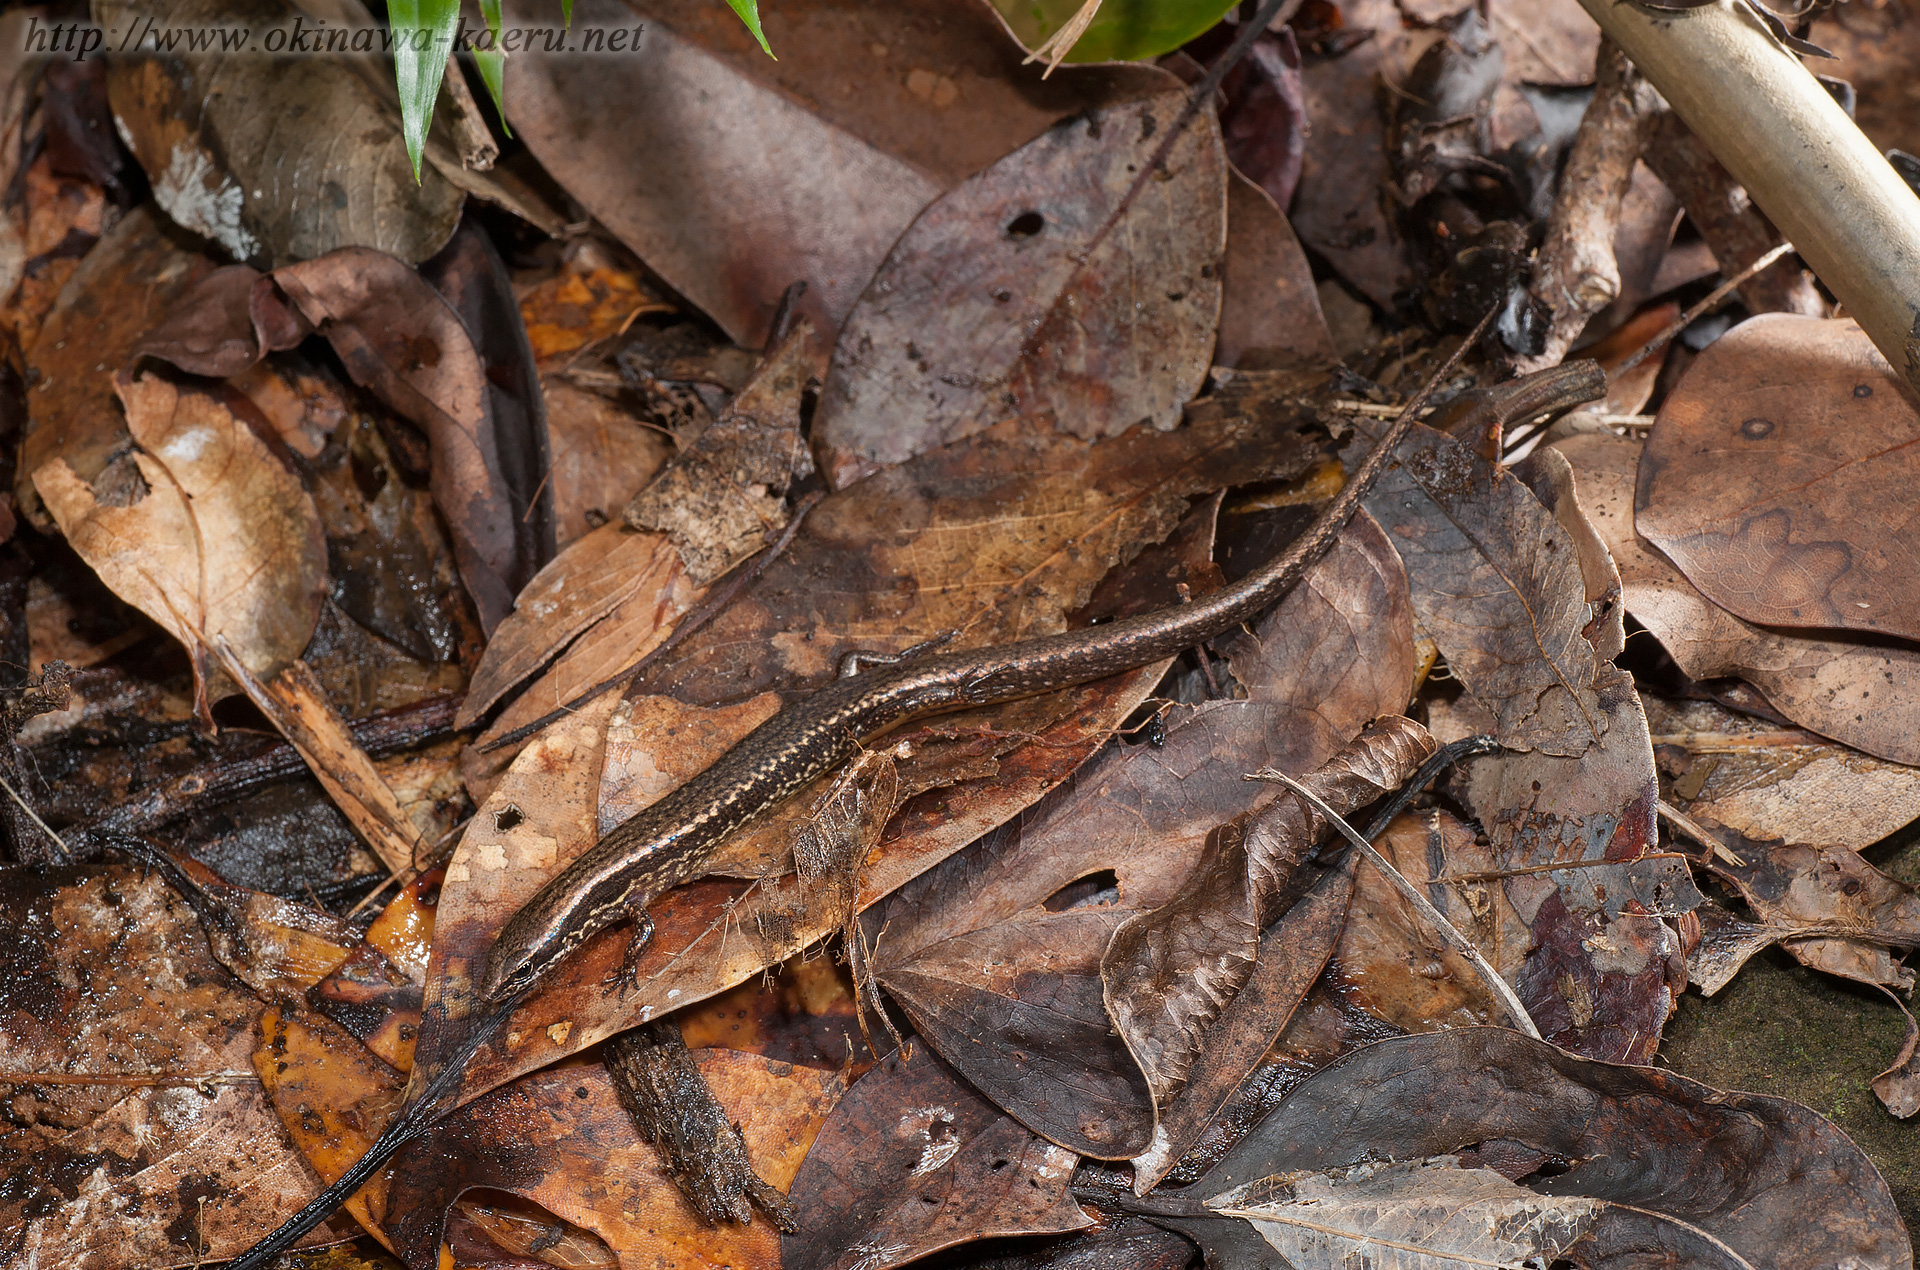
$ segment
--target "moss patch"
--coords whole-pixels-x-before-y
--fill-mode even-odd
[[[1691,990],[1684,996],[1661,1051],[1665,1064],[1678,1073],[1723,1089],[1769,1094],[1798,1101],[1832,1118],[1881,1169],[1911,1233],[1920,1227],[1920,1118],[1904,1123],[1886,1113],[1867,1083],[1896,1057],[1906,1030],[1900,1011],[1884,997],[1803,968],[1776,948],[1754,959],[1713,999]]]

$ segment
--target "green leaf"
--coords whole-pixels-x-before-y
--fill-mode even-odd
[[[424,144],[460,15],[459,0],[388,0],[389,25],[395,35],[394,50],[395,68],[403,121],[403,134],[414,174],[418,183]]]
[[[1069,63],[1151,59],[1172,51],[1216,24],[1234,5],[1235,0],[1103,0],[1097,14],[1064,60]],[[1062,28],[1081,7],[1082,0],[991,0],[995,8],[1021,44],[1031,52]]]
[[[769,57],[774,57],[769,44],[762,30],[758,10],[757,0],[727,0],[730,6],[745,25]],[[570,0],[563,0],[563,3],[570,5]]]
[[[573,0],[561,0],[561,8],[563,19],[563,24],[570,29],[572,18]]]
[[[500,0],[480,0],[480,8],[492,38],[494,48],[488,51],[475,50],[473,54],[475,62],[494,105],[503,130],[509,138],[513,135],[506,119],[503,92],[503,80],[506,54],[500,50],[502,13]],[[570,0],[563,0],[563,9],[570,25]]]

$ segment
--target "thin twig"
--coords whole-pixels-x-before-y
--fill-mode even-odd
[[[1682,852],[1653,852],[1640,855],[1629,861],[1595,858],[1556,862],[1531,866],[1457,874],[1444,873],[1433,876],[1432,881],[1442,883],[1480,883],[1515,877],[1578,869],[1605,867],[1663,859],[1678,859],[1691,862],[1692,858]]]
[[[1542,1039],[1539,1031],[1515,992],[1463,934],[1407,879],[1323,799],[1293,778],[1269,767],[1253,774],[1253,778],[1282,784],[1306,801],[1366,857],[1446,942],[1468,961],[1504,1007],[1517,1028],[1535,1039]]]
[[[1657,804],[1659,817],[1667,821],[1670,827],[1708,848],[1712,854],[1737,867],[1745,867],[1746,863],[1740,856],[1727,847],[1715,836],[1687,815],[1661,799]]]
[[[1686,311],[1609,373],[1609,382],[1615,382],[1703,315],[1715,307],[1738,287],[1795,249],[1791,243],[1782,243],[1763,255],[1746,268],[1735,274]]]

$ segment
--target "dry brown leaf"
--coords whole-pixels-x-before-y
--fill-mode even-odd
[[[1911,494],[1920,471],[1920,412],[1907,400],[1902,382],[1854,321],[1769,313],[1743,323],[1705,349],[1666,399],[1640,458],[1634,515],[1635,529],[1663,552],[1706,597],[1748,623],[1799,628],[1838,628],[1920,639],[1920,547],[1913,532]]]
[[[62,456],[36,472],[36,487],[66,538],[112,588],[188,647],[201,693],[222,696],[208,647],[222,641],[254,676],[268,680],[292,664],[313,634],[327,586],[326,552],[317,511],[299,480],[221,400],[195,389],[182,389],[151,374],[118,382],[130,430],[140,449],[117,461],[89,485]]]
[[[1876,759],[1808,732],[1734,712],[1712,701],[1672,702],[1642,694],[1666,788],[1674,805],[1752,838],[1829,843],[1861,851],[1920,816],[1920,769]]]
[[[767,543],[767,535],[784,527],[789,517],[783,498],[790,484],[813,474],[813,460],[801,431],[802,393],[823,374],[822,354],[810,324],[801,318],[711,424],[676,454],[659,476],[627,505],[623,520],[636,530],[665,532],[673,542],[694,585],[704,587]]]
[[[646,425],[608,398],[548,376],[543,382],[551,450],[556,546],[562,549],[598,528],[618,519],[623,508],[657,475],[673,450],[672,442],[661,431]]]
[[[1577,471],[1581,495],[1620,570],[1626,607],[1664,646],[1684,672],[1697,680],[1736,675],[1757,687],[1775,709],[1804,727],[1886,760],[1920,765],[1920,653],[1898,644],[1865,645],[1771,631],[1747,624],[1708,601],[1633,530],[1633,486],[1640,447],[1634,440],[1609,436],[1580,436],[1556,444]]]
[[[1114,97],[1171,83],[1167,74],[1145,66],[1066,68],[1048,80],[1026,65],[986,5],[848,0],[790,15],[768,7],[763,28],[781,58],[771,61],[737,20],[699,0],[650,0],[638,7],[648,38],[634,58],[520,55],[506,83],[508,120],[557,181],[654,270],[744,347],[761,348],[780,297],[796,279],[809,284],[797,310],[824,331],[836,331],[889,248],[927,202],[1062,119]],[[635,12],[613,0],[580,0],[576,25],[626,27]],[[509,6],[508,19],[551,20],[537,4]],[[601,126],[610,116],[627,121],[620,129]]]
[[[1571,535],[1516,476],[1484,459],[1454,437],[1416,423],[1399,451],[1401,466],[1385,475],[1366,503],[1406,561],[1415,612],[1469,692],[1494,714],[1495,733],[1508,748],[1576,758],[1603,741],[1609,721],[1598,697],[1608,665],[1599,654],[1578,550]]]
[[[272,59],[245,53],[115,57],[108,76],[116,123],[152,182],[155,200],[177,223],[216,242],[239,261],[270,265],[311,258],[349,244],[375,248],[414,263],[433,255],[452,236],[465,195],[430,162],[416,184],[400,135],[397,102],[388,102],[339,56]],[[282,39],[300,11],[292,3],[237,4],[230,0],[171,0],[162,6],[142,0],[102,0],[95,13],[100,26],[130,32],[157,20],[181,26],[247,28],[258,43],[277,25]]]
[[[28,412],[19,455],[14,495],[22,509],[43,529],[52,524],[33,486],[34,473],[54,459],[64,460],[83,482],[91,483],[125,448],[129,437],[113,380],[145,333],[168,314],[183,293],[216,268],[214,260],[177,242],[157,212],[143,206],[123,217],[82,261],[25,354],[37,375],[28,392]]]
[[[1076,1161],[1072,1153],[1037,1137],[981,1097],[924,1045],[916,1045],[908,1057],[894,1052],[856,1082],[829,1117],[793,1184],[792,1199],[806,1226],[781,1240],[784,1270],[883,1270],[971,1240],[1003,1235],[1050,1234],[1084,1228],[1094,1221],[1071,1197],[1068,1187]]]
[[[1217,127],[1206,116],[1186,128],[1164,161],[1167,179],[1147,183],[1120,221],[1113,220],[1189,94],[1176,88],[1102,107],[1045,133],[932,202],[901,236],[839,331],[815,429],[824,469],[836,487],[1018,414],[1047,414],[1059,429],[1087,438],[1111,436],[1143,420],[1170,429],[1205,378],[1220,314],[1220,266],[1226,245],[1227,169]]]

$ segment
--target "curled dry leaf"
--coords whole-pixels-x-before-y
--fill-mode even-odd
[[[645,34],[638,55],[622,58],[520,55],[506,83],[508,120],[553,177],[642,259],[746,348],[763,346],[779,298],[795,279],[809,284],[798,309],[824,331],[837,330],[889,248],[927,202],[1065,118],[1116,97],[1164,87],[1171,77],[1144,65],[1063,70],[1045,81],[1038,66],[1027,66],[986,6],[851,0],[801,15],[764,11],[764,31],[781,58],[772,62],[733,15],[696,0],[650,0],[639,7]],[[574,21],[587,26],[630,27],[635,12],[613,0],[580,0]],[[509,19],[550,19],[537,4],[509,6]],[[628,121],[621,129],[600,126],[608,116]]]
[[[513,597],[546,560],[527,517],[546,475],[528,471],[525,450],[544,450],[544,438],[504,435],[492,407],[491,365],[476,346],[458,312],[419,274],[389,254],[353,246],[260,275],[244,265],[223,269],[180,298],[171,311],[138,345],[135,353],[159,357],[196,375],[237,376],[274,350],[291,348],[314,331],[328,339],[352,378],[427,433],[431,443],[430,480],[436,506],[449,525],[460,576],[489,632],[511,611]]]
[[[1230,1151],[1200,1184],[1211,1195],[1292,1170],[1317,1172],[1363,1159],[1410,1161],[1446,1154],[1530,1180],[1536,1194],[1585,1197],[1637,1207],[1698,1226],[1756,1265],[1801,1270],[1849,1263],[1873,1270],[1909,1270],[1913,1251],[1886,1184],[1867,1158],[1831,1121],[1796,1103],[1766,1096],[1722,1092],[1656,1068],[1592,1062],[1506,1029],[1464,1028],[1382,1042],[1350,1054],[1305,1082],[1276,1111]]]
[[[856,1082],[826,1121],[793,1182],[790,1199],[805,1223],[802,1232],[783,1237],[781,1265],[787,1270],[883,1270],[968,1241],[996,1236],[1061,1233],[1094,1224],[1067,1190],[1076,1162],[1074,1154],[1038,1137],[983,1098],[922,1043],[905,1058],[896,1050]]]
[[[1218,824],[1270,800],[1271,790],[1242,778],[1250,766],[1311,772],[1375,716],[1404,706],[1413,683],[1411,624],[1398,565],[1378,528],[1358,518],[1328,556],[1256,629],[1233,663],[1251,698],[1172,711],[1164,745],[1112,748],[1020,818],[899,890],[883,911],[873,957],[877,976],[946,1059],[1026,1125],[1082,1153],[1119,1159],[1153,1145],[1154,1101],[1143,1075],[1107,1019],[1099,962],[1119,922],[1174,896]],[[1221,1051],[1252,1067],[1291,1013],[1286,960],[1275,958],[1259,971],[1264,1011],[1250,1009],[1222,1032]],[[1208,1068],[1198,1104],[1174,1126],[1183,1134],[1201,1127],[1220,1097],[1246,1073]],[[1097,895],[1111,871],[1112,902],[1076,903],[1077,884],[1094,877]]]
[[[202,699],[220,695],[226,677],[209,662],[209,647],[223,640],[252,675],[270,679],[295,662],[313,634],[327,586],[326,553],[318,513],[299,480],[221,399],[147,374],[117,382],[131,434],[141,448],[123,457],[88,485],[62,457],[37,471],[35,487],[72,546],[116,593],[139,608],[188,648]]]
[[[248,52],[118,56],[111,60],[108,81],[117,126],[151,179],[156,201],[177,223],[214,241],[237,260],[274,265],[308,259],[349,244],[369,247],[418,263],[445,245],[460,219],[463,192],[428,163],[417,185],[401,140],[397,110],[339,56],[270,59]],[[290,27],[300,10],[292,3],[237,4],[230,0],[193,0],[189,3],[103,0],[95,14],[100,26],[130,32],[157,20],[185,26],[249,29],[258,48],[269,26]],[[285,127],[288,118],[300,118],[300,129]]]
[[[497,628],[475,672],[456,722],[466,728],[485,716],[507,693],[573,646],[575,640],[643,593],[654,601],[648,608],[657,625],[655,640],[627,648],[627,661],[635,660],[667,634],[673,621],[703,593],[686,584],[678,553],[663,534],[637,532],[619,524],[608,524],[570,545],[516,596],[515,609]],[[569,697],[557,692],[537,693],[539,708],[530,718],[562,704]],[[577,677],[583,686],[606,676]]]
[[[1641,446],[1627,438],[1587,435],[1556,444],[1577,472],[1583,502],[1620,569],[1626,606],[1660,641],[1684,672],[1697,680],[1736,675],[1759,689],[1774,708],[1801,726],[1881,758],[1920,766],[1920,652],[1896,643],[1860,644],[1766,630],[1747,624],[1709,601],[1633,530],[1633,482]]]
[[[1139,169],[1155,154],[1189,94],[1177,88],[1103,107],[1053,128],[933,202],[901,236],[841,328],[822,398],[816,434],[824,467],[836,487],[1014,415],[1047,413],[1061,430],[1089,438],[1113,435],[1144,419],[1161,429],[1172,428],[1208,370],[1220,313],[1220,267],[1226,243],[1226,165],[1216,124],[1204,116],[1188,126],[1164,161],[1166,180],[1150,181],[1121,214]]]
[[[0,1139],[18,1188],[0,1204],[0,1230],[11,1264],[41,1263],[85,1270],[116,1270],[133,1260],[162,1266],[235,1255],[305,1203],[316,1187],[312,1173],[286,1141],[253,1076],[249,1058],[259,1001],[219,968],[192,910],[154,872],[117,869],[12,873],[0,896],[0,916],[16,942],[0,1036],[8,1130]],[[351,1223],[335,1222],[316,1237],[324,1241],[348,1236]]]
[[[1642,694],[1667,796],[1681,809],[1756,839],[1777,838],[1794,842],[1821,842],[1861,851],[1920,817],[1920,769],[1877,759],[1809,732],[1729,710],[1713,701],[1672,702]]]
[[[595,1064],[536,1073],[461,1109],[431,1135],[415,1141],[398,1154],[388,1198],[387,1226],[400,1255],[413,1267],[435,1265],[446,1209],[466,1189],[479,1186],[523,1195],[567,1222],[594,1232],[628,1265],[647,1264],[662,1270],[700,1270],[715,1265],[774,1270],[781,1266],[781,1239],[770,1223],[709,1225],[670,1180],[654,1146],[642,1140],[616,1097],[604,1068]],[[701,1050],[691,1058],[731,1121],[739,1125],[753,1169],[777,1189],[787,1189],[845,1088],[845,1076],[728,1050]]]
[[[1920,474],[1920,414],[1902,392],[1902,382],[1854,321],[1769,313],[1741,324],[1701,353],[1665,402],[1640,459],[1634,518],[1637,532],[1655,544],[1706,597],[1749,623],[1790,627],[1841,628],[1920,639],[1920,548],[1912,531],[1911,493]]]
[[[1162,905],[1130,916],[1116,927],[1100,961],[1106,1010],[1148,1081],[1157,1106],[1164,1106],[1182,1085],[1224,1007],[1250,979],[1263,932],[1296,897],[1286,893],[1329,825],[1321,813],[1288,791],[1254,814],[1236,819],[1212,837],[1177,892]],[[1355,740],[1300,780],[1344,817],[1401,785],[1438,747],[1422,726],[1400,716],[1387,716],[1370,723]]]
[[[1359,1258],[1397,1270],[1466,1270],[1470,1267],[1545,1264],[1599,1270],[1656,1256],[1693,1270],[1752,1270],[1751,1264],[1705,1231],[1663,1215],[1579,1196],[1549,1196],[1530,1191],[1490,1168],[1464,1168],[1456,1155],[1389,1164],[1363,1163],[1307,1175],[1267,1178],[1208,1201],[1209,1209],[1249,1221],[1294,1270],[1338,1270]]]

